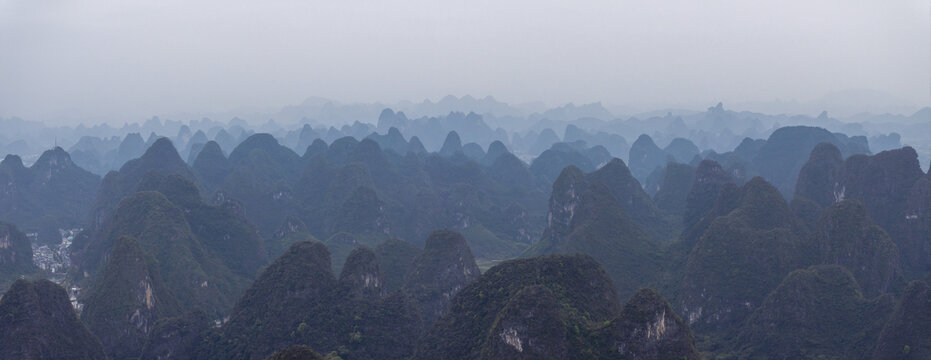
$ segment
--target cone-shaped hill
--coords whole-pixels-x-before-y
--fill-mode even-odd
[[[661,168],[666,166],[667,162],[675,161],[675,158],[656,145],[650,136],[642,133],[638,138],[631,146],[629,154],[629,163],[633,176],[642,183],[646,182],[648,176],[657,168]]]
[[[104,177],[92,215],[92,227],[99,226],[111,214],[123,197],[135,192],[138,184],[147,173],[152,172],[168,175],[173,174],[179,175],[191,181],[196,181],[196,177],[191,169],[180,156],[171,141],[167,138],[158,138],[145,152],[141,157],[126,162],[118,172],[110,172]]]
[[[0,222],[0,279],[5,278],[10,278],[33,272],[35,268],[33,261],[33,255],[31,245],[25,234],[20,231],[15,225],[7,223]]]
[[[192,164],[193,170],[197,177],[206,188],[209,195],[221,185],[232,170],[232,165],[225,155],[217,142],[210,141],[205,144],[203,149],[199,152]]]
[[[687,195],[685,209],[683,218],[685,231],[690,231],[715,207],[715,201],[719,198],[719,194],[724,184],[735,181],[717,162],[710,160],[703,160],[698,166],[695,172],[694,180]]]
[[[795,196],[801,196],[810,199],[823,208],[831,205],[837,200],[835,192],[838,180],[838,172],[843,163],[843,159],[839,150],[833,144],[827,143],[819,143],[812,151],[808,161],[801,167],[795,189]]]
[[[374,250],[379,262],[379,266],[383,274],[385,290],[390,292],[401,289],[404,283],[404,277],[414,259],[420,254],[421,249],[409,243],[397,238],[392,238],[377,245]]]
[[[534,256],[549,254],[570,254],[579,253],[591,255],[606,268],[623,296],[628,296],[642,286],[653,284],[658,280],[660,267],[660,248],[658,243],[652,239],[627,217],[626,212],[604,183],[587,181],[584,175],[577,168],[569,166],[565,169],[553,186],[549,207],[548,225],[542,238],[530,248],[525,255]]]
[[[451,157],[458,152],[462,152],[462,145],[461,140],[457,132],[451,130],[448,134],[443,144],[441,149],[439,151],[439,155],[443,157]]]
[[[800,170],[808,159],[812,151],[818,144],[826,142],[833,144],[840,149],[841,154],[848,156],[855,154],[868,153],[868,148],[842,135],[834,134],[822,128],[805,126],[788,126],[780,128],[773,132],[752,160],[753,166],[757,173],[778,188],[786,197],[790,197],[795,192],[794,187],[798,179]]]
[[[200,352],[202,358],[219,359],[232,358],[263,359],[275,351],[295,344],[304,345],[323,353],[336,352],[345,358],[362,359],[402,359],[412,354],[414,343],[419,336],[421,325],[418,311],[414,302],[399,292],[386,297],[378,285],[383,283],[373,251],[359,248],[350,255],[339,280],[332,273],[329,253],[324,245],[314,242],[301,242],[295,244],[264,271],[242,297],[230,315],[229,322],[220,329],[218,336],[205,345]]]
[[[853,275],[862,289],[864,295],[870,298],[892,291],[901,280],[901,272],[898,248],[884,231],[873,223],[864,206],[856,200],[844,200],[825,209],[817,226],[814,236],[817,240],[822,264],[840,264],[847,268]]]
[[[457,296],[449,313],[438,321],[426,334],[419,345],[415,359],[453,359],[476,358],[513,359],[624,358],[679,358],[697,359],[691,332],[658,294],[649,290],[640,291],[622,311],[616,292],[607,274],[595,260],[585,255],[555,255],[535,258],[507,261],[492,268]]]
[[[448,311],[452,299],[465,287],[481,274],[464,237],[460,234],[449,230],[434,231],[427,239],[423,251],[413,260],[405,277],[404,290],[418,302],[424,323],[429,325]]]
[[[696,360],[701,358],[695,346],[694,337],[687,323],[680,318],[665,299],[653,289],[645,288],[637,291],[626,303],[620,315],[594,334],[602,346],[608,345],[599,350],[607,358],[662,359],[681,359]]]
[[[715,218],[695,245],[687,260],[677,299],[678,307],[693,327],[703,327],[709,329],[733,329],[734,325],[742,322],[755,309],[759,306],[765,296],[791,271],[817,263],[817,246],[811,241],[805,227],[793,214],[777,189],[757,176],[738,190],[733,201],[734,208],[727,215]]]
[[[602,182],[609,188],[616,199],[623,206],[631,221],[658,241],[670,241],[678,237],[681,231],[675,219],[665,214],[654,204],[641,185],[633,176],[622,160],[615,158],[603,166],[585,177],[590,182]]]
[[[928,336],[931,331],[931,288],[925,281],[913,281],[908,285],[888,322],[882,331],[873,355],[873,359],[925,359],[931,357],[931,340]]]
[[[695,168],[689,165],[677,163],[669,163],[665,170],[662,184],[653,198],[655,205],[660,209],[668,214],[681,218],[685,215],[687,199],[695,177]]]
[[[81,168],[72,161],[70,155],[61,148],[57,147],[44,153],[31,167],[24,167],[20,156],[8,155],[0,163],[0,220],[16,224],[23,231],[37,233],[39,242],[43,244],[56,245],[62,241],[58,228],[73,228],[82,226],[86,221],[90,209],[100,185],[100,177]]]
[[[100,177],[83,169],[73,162],[70,155],[60,147],[56,147],[43,153],[29,168],[24,167],[19,156],[7,156],[0,164],[0,219],[15,223],[20,227],[31,232],[38,230],[40,237],[48,237],[54,241],[60,239],[57,228],[77,227],[85,222],[90,209],[100,185]],[[50,221],[54,226],[55,233],[46,235],[39,229]]]
[[[830,358],[858,359],[867,358],[885,321],[893,306],[891,295],[869,300],[863,297],[854,278],[844,267],[833,265],[812,267],[791,272],[773,292],[769,294],[748,320],[741,332],[738,341],[742,358],[752,358],[807,359]]]
[[[371,249],[364,247],[359,247],[352,250],[347,258],[340,274],[339,281],[340,285],[345,287],[352,298],[373,298],[377,299],[386,295],[383,278],[376,255]]]
[[[170,290],[163,282],[155,259],[145,254],[136,240],[130,237],[121,237],[116,243],[110,253],[108,262],[100,280],[91,288],[82,313],[82,320],[95,335],[101,340],[108,355],[113,358],[125,358],[138,357],[149,334],[158,320],[177,315],[181,310]]]
[[[0,300],[0,314],[4,314],[0,319],[0,358],[7,359],[39,360],[46,359],[105,359],[106,356],[99,340],[78,320],[65,290],[58,285],[48,280],[31,281],[20,279],[13,284]]]
[[[235,218],[225,210],[215,208],[218,218],[202,220],[186,218],[197,211],[196,206],[206,206],[195,202],[194,208],[184,206],[191,204],[179,199],[199,202],[199,198],[191,196],[185,197],[166,190],[180,205],[176,204],[159,191],[142,191],[124,199],[104,227],[90,242],[85,255],[85,270],[92,276],[88,279],[92,283],[100,281],[94,275],[97,269],[102,269],[117,240],[124,236],[131,236],[137,239],[142,250],[157,261],[160,274],[173,295],[187,309],[197,306],[213,316],[227,312],[251,279],[256,268],[263,264],[261,247],[253,236],[254,232],[237,232],[237,225],[224,229],[223,222],[236,223]],[[247,255],[240,256],[236,251],[248,252],[249,244],[259,260],[253,260]],[[227,239],[246,248],[232,249],[220,240]],[[192,226],[205,233],[205,237],[195,236]]]
[[[863,155],[851,155],[840,165],[836,165],[837,153],[828,145],[821,145],[812,152],[809,162],[805,164],[799,177],[800,195],[817,202],[830,204],[845,199],[854,199],[864,204],[871,218],[889,235],[900,251],[903,271],[914,278],[926,273],[931,269],[931,216],[925,215],[931,201],[931,182],[920,167],[916,151],[910,147],[886,151],[871,156]],[[832,176],[835,180],[829,184],[826,178]]]

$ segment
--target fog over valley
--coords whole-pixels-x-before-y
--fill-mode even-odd
[[[589,1],[396,1],[156,2],[0,1],[0,359],[246,359],[253,360],[616,359],[761,360],[784,359],[931,359],[931,33],[931,4],[923,0],[881,1]]]

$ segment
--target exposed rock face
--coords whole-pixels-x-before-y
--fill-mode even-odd
[[[891,291],[895,282],[901,275],[898,249],[886,233],[872,222],[864,206],[856,200],[844,200],[826,209],[820,220],[815,234],[820,252],[822,264],[841,264],[853,274],[863,291],[864,295],[870,298]]]
[[[187,207],[191,201],[200,201],[196,194],[188,196],[178,195],[184,192],[176,188],[177,192],[164,190],[138,192],[124,199],[117,208],[113,216],[107,220],[101,231],[90,241],[85,252],[86,269],[92,269],[90,259],[97,258],[98,268],[103,268],[108,253],[120,237],[129,236],[135,238],[144,252],[154,258],[160,274],[171,294],[185,310],[199,307],[210,314],[217,315],[228,311],[248,285],[248,279],[263,262],[264,253],[257,241],[257,236],[237,236],[243,234],[231,228],[242,224],[221,222],[229,219],[229,215],[217,214],[208,215],[201,219],[207,227],[197,231],[203,236],[194,236],[188,216],[199,210],[195,207]],[[167,191],[181,206],[168,199],[161,191]],[[237,266],[238,274],[228,267],[227,263]],[[226,233],[230,238],[214,236]]]
[[[692,333],[687,323],[680,318],[661,295],[653,289],[642,289],[633,295],[624,307],[623,312],[607,326],[597,332],[603,343],[608,344],[608,349],[604,350],[607,358],[638,359],[700,359]]]
[[[873,355],[873,359],[924,359],[931,358],[931,335],[931,288],[925,281],[913,281],[907,287],[893,314],[880,335],[879,340]]]
[[[0,319],[0,358],[7,359],[39,360],[48,359],[82,359],[90,360],[105,359],[106,356],[99,340],[77,319],[65,289],[47,280],[29,281],[21,279],[15,282],[0,300],[0,314],[4,314]]]
[[[379,264],[375,254],[372,250],[366,247],[359,247],[352,250],[347,259],[340,275],[339,282],[341,285],[348,289],[351,297],[356,298],[371,298],[376,299],[386,295],[382,273],[379,268]]]
[[[145,254],[136,240],[130,237],[120,237],[114,246],[101,278],[90,290],[82,315],[82,320],[100,340],[109,356],[118,359],[135,357],[139,356],[148,336],[159,319],[175,316],[179,313],[179,307],[163,282],[153,259]]]
[[[861,153],[868,153],[868,149],[841,135],[840,137],[822,128],[803,126],[789,126],[780,128],[773,132],[759,151],[753,161],[753,165],[759,175],[771,182],[783,194],[788,197],[795,193],[794,187],[799,176],[799,172],[809,157],[813,149],[819,144],[825,142],[831,143],[838,147],[844,156]]]
[[[424,324],[430,325],[448,311],[452,299],[467,285],[480,276],[480,272],[464,237],[458,233],[448,230],[434,231],[427,239],[422,253],[414,259],[408,272],[405,277],[405,291],[413,297],[419,304]]]
[[[873,156],[858,155],[852,156],[845,161],[841,171],[838,198],[856,199],[863,203],[876,223],[886,231],[898,246],[902,255],[903,268],[907,272],[921,272],[931,270],[931,233],[911,234],[906,230],[908,223],[919,218],[910,218],[917,213],[909,213],[909,201],[928,202],[929,197],[922,198],[921,191],[917,191],[913,200],[909,190],[914,188],[921,178],[926,177],[919,164],[915,150],[909,147],[896,150],[886,151]],[[917,234],[918,238],[910,237]]]
[[[692,326],[712,330],[731,330],[744,321],[770,291],[791,271],[811,265],[818,261],[817,248],[810,240],[804,226],[794,216],[779,191],[758,176],[740,188],[736,198],[734,210],[713,220],[691,252],[685,265],[685,275],[679,286],[678,307]]]
[[[555,246],[562,243],[571,231],[570,225],[572,222],[582,192],[586,190],[588,185],[582,172],[577,168],[573,166],[568,166],[562,172],[554,184],[552,193],[549,202],[549,213],[547,216],[547,228],[543,236],[550,239],[551,246]],[[549,252],[551,249],[542,249],[541,253]]]
[[[567,359],[568,346],[566,336],[567,330],[562,324],[558,300],[551,291],[541,285],[526,287],[510,298],[505,306],[498,313],[481,352],[482,358],[491,359]]]
[[[150,332],[149,337],[142,351],[141,360],[189,359],[195,359],[196,350],[203,338],[204,333],[210,329],[213,324],[204,312],[195,310],[181,316],[159,320]]]
[[[315,242],[300,242],[291,246],[289,250],[265,270],[236,305],[227,323],[204,351],[215,358],[263,359],[276,350],[295,344],[302,344],[326,353],[337,351],[343,356],[354,359],[404,359],[410,356],[422,328],[416,303],[403,293],[397,292],[385,297],[380,289],[377,262],[371,250],[363,249],[353,252],[338,282],[331,271],[329,253],[323,245]]]
[[[838,172],[844,162],[840,152],[832,143],[819,143],[812,151],[808,160],[800,170],[795,189],[795,196],[803,196],[813,201],[823,208],[829,206],[839,200],[835,188],[839,186]]]
[[[869,300],[863,297],[853,276],[843,267],[836,265],[825,265],[791,272],[774,291],[768,295],[761,305],[748,320],[741,332],[738,341],[742,358],[799,359],[838,358],[851,359],[864,358],[871,350],[886,318],[892,310],[893,304],[890,295]]]
[[[550,212],[548,216],[548,226],[541,239],[526,252],[524,256],[534,256],[550,254],[587,254],[598,260],[612,277],[622,296],[627,296],[643,286],[650,285],[657,280],[659,272],[659,245],[628,218],[623,208],[605,184],[599,181],[588,182],[577,168],[567,167],[554,186],[550,201]]]
[[[509,260],[490,269],[477,280],[465,288],[454,300],[450,312],[427,331],[419,344],[415,359],[527,358],[543,358],[539,354],[549,351],[554,358],[594,352],[588,344],[591,324],[601,324],[614,318],[621,311],[614,286],[604,270],[594,259],[585,255],[555,255],[527,259]]]

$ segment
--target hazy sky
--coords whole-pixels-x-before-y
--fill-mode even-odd
[[[718,101],[737,102],[814,99],[828,92],[852,89],[878,89],[915,106],[931,104],[931,11],[928,0],[644,1],[171,1],[78,1],[0,0],[0,115],[59,122],[99,118],[135,121],[157,113],[222,111],[244,106],[278,106],[297,103],[312,95],[353,102],[437,99],[447,94],[489,96],[513,103],[543,101],[551,105],[600,101],[612,104],[664,104],[706,106]]]

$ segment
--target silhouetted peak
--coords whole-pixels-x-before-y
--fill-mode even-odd
[[[611,177],[616,176],[629,177],[631,176],[630,171],[624,161],[618,158],[612,158],[609,162],[596,171],[596,173],[601,172],[605,174],[605,176]]]
[[[716,183],[720,183],[727,182],[732,180],[728,172],[724,170],[722,166],[715,161],[706,159],[701,161],[695,172],[695,182],[699,184]]]
[[[4,167],[10,169],[24,169],[25,167],[20,156],[12,154],[7,154],[4,159],[0,164]]]
[[[384,155],[381,148],[378,143],[371,139],[366,138],[361,141],[357,145],[354,150],[354,156],[357,160],[361,160],[367,158],[371,156],[376,156],[383,157]]]
[[[274,152],[276,148],[280,146],[279,142],[271,134],[263,133],[256,133],[247,138],[234,149],[230,155],[230,160],[235,163],[244,158],[254,149],[261,149],[270,154]]]
[[[645,146],[658,147],[650,136],[646,134],[641,134],[637,139],[632,146],[633,147],[641,147]]]
[[[843,159],[840,151],[835,145],[828,142],[823,142],[816,145],[812,151],[810,156],[809,161],[829,161],[833,163],[839,163],[843,161]]]
[[[421,154],[426,153],[426,149],[420,140],[417,136],[412,136],[409,141],[408,152],[416,154]]]
[[[206,156],[205,159],[214,159],[225,158],[223,151],[220,146],[216,141],[210,141],[207,142],[201,150],[197,157]]]
[[[467,157],[473,160],[477,161],[485,157],[485,152],[479,144],[471,142],[466,144],[462,148],[462,153]]]
[[[439,153],[441,156],[448,157],[453,155],[458,152],[462,151],[462,146],[460,137],[456,131],[449,132]]]
[[[145,152],[142,157],[143,161],[169,162],[179,162],[183,163],[183,161],[178,153],[171,140],[163,137],[155,141]]]
[[[377,119],[380,121],[393,119],[394,118],[396,114],[393,110],[389,108],[384,108]]]
[[[74,165],[69,154],[60,147],[55,147],[54,149],[48,150],[42,153],[38,160],[32,165],[32,169],[50,170],[68,168]]]
[[[720,113],[724,111],[723,104],[722,102],[718,102],[715,106],[711,107],[708,108],[708,112],[713,113]]]
[[[509,152],[506,146],[499,140],[494,140],[489,146],[486,155],[490,157],[495,157],[499,156],[504,153]]]
[[[466,240],[460,233],[449,230],[438,230],[431,233],[426,240],[424,250],[439,251],[443,251],[467,248]]]
[[[585,176],[583,172],[578,168],[573,165],[569,165],[561,171],[559,176],[553,185],[554,191],[558,188],[559,189],[565,189],[576,184],[585,183]]]
[[[317,138],[308,146],[304,153],[303,158],[309,159],[316,156],[326,154],[328,147],[325,141],[321,139]]]
[[[122,141],[120,145],[121,149],[131,147],[140,147],[144,145],[146,141],[142,137],[140,133],[134,132],[127,134]]]

